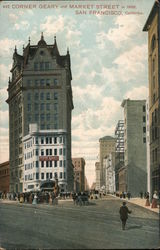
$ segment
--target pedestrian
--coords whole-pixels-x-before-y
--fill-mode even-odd
[[[127,195],[128,200],[130,200],[131,196],[131,194],[128,190]]]
[[[151,208],[157,208],[157,204],[158,198],[157,191],[154,191],[152,202],[152,204]]]
[[[141,200],[143,197],[143,192],[141,190],[140,195]]]
[[[122,230],[126,230],[125,229],[126,222],[128,218],[128,213],[131,213],[132,211],[128,209],[127,205],[126,207],[126,202],[121,203],[123,204],[120,208],[119,212],[120,214],[120,218],[122,222]]]
[[[149,197],[149,192],[147,192],[146,195],[146,201],[145,206],[150,206]]]

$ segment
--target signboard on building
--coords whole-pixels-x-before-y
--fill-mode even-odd
[[[41,161],[58,161],[59,160],[59,156],[40,156],[39,159]]]

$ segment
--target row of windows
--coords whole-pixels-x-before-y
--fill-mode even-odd
[[[4,170],[0,170],[0,176],[4,175],[9,174],[9,169],[2,169]]]
[[[61,143],[65,144],[65,137],[61,136],[57,137],[45,136],[47,137],[40,136],[42,137],[36,137],[29,141],[24,144],[25,149],[28,148],[32,147],[32,141],[33,143],[33,144],[37,145],[38,144],[55,144],[60,143],[61,145]]]
[[[30,180],[35,180],[33,179],[39,180],[39,177],[41,177],[41,180],[48,179],[56,179],[58,178],[58,174],[59,173],[55,172],[53,177],[53,173],[47,172],[49,173],[41,173],[41,175],[39,175],[39,173],[34,174],[36,173],[25,175],[25,181]],[[64,172],[60,172],[59,175],[59,179],[66,179],[66,173]]]
[[[59,83],[58,79],[54,79],[56,78],[52,79],[35,79],[34,81],[29,79],[28,81],[27,79],[27,85],[28,87],[33,86],[39,87],[40,85],[41,87],[48,86],[52,86],[52,85],[56,87],[56,85],[57,87]]]
[[[25,166],[25,170],[31,169],[35,167],[37,168],[42,167],[40,168],[47,167],[58,167],[58,164],[60,168],[61,167],[66,167],[66,160],[60,160],[60,161],[34,161],[33,163],[29,163],[24,165]],[[57,163],[59,162],[59,164]]]
[[[41,110],[39,111],[51,110],[51,108],[55,111],[57,112],[58,110],[58,103],[54,103],[53,105],[49,103],[36,103],[35,101],[34,105],[30,104],[27,105],[27,110],[30,111],[31,107],[33,110],[34,108],[36,112],[39,108]]]
[[[51,63],[49,62],[35,62],[34,65],[34,71],[39,71],[37,70],[41,71],[50,70],[51,68]]]
[[[58,100],[58,93],[56,92],[53,93],[53,95],[49,92],[46,93],[42,92],[38,93],[40,92],[35,92],[34,95],[34,99],[38,101],[39,99],[42,100]],[[30,101],[31,101],[32,97],[33,97],[31,92],[28,92],[27,95],[27,100]]]
[[[41,155],[42,156],[47,156],[52,155],[57,156],[58,154],[58,150],[56,147],[55,149],[51,150],[53,149],[40,149],[42,150],[36,149],[32,151],[34,152],[30,151],[32,152],[27,152],[25,155],[25,160],[28,159],[33,158],[31,157],[35,155],[37,156]],[[61,155],[65,156],[66,154],[66,149],[64,148],[62,149],[61,147],[59,150],[59,155]]]

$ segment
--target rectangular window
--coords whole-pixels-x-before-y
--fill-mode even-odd
[[[28,104],[27,109],[29,111],[31,111],[31,104]]]
[[[46,167],[49,167],[49,161],[46,161]]]
[[[37,114],[35,114],[35,121],[38,122],[39,120],[39,115]]]
[[[34,108],[36,112],[39,108],[39,107],[38,103],[34,103]]]
[[[64,159],[63,163],[63,167],[66,167],[66,161]]]
[[[50,67],[48,66],[50,66],[49,63],[50,62],[45,62],[45,70],[49,70]]]
[[[40,94],[40,99],[43,100],[44,98],[44,93],[42,91]]]
[[[143,112],[146,112],[146,106],[143,106]]]
[[[36,88],[39,84],[39,80],[36,79],[35,82]]]
[[[143,127],[143,133],[146,133],[146,127]]]
[[[38,137],[35,137],[35,144],[38,144]]]
[[[143,122],[146,122],[146,118],[147,117],[143,116]]]
[[[39,150],[37,148],[36,150],[36,156],[40,155],[39,154]]]
[[[41,130],[44,130],[45,128],[45,124],[41,124]]]
[[[48,93],[50,92],[46,93],[46,100],[50,100],[50,93]]]
[[[62,143],[62,136],[60,136],[59,139],[59,143]]]
[[[56,91],[54,94],[54,100],[58,100],[58,93]]]
[[[39,173],[36,173],[36,180],[40,179],[39,178]]]
[[[49,164],[51,168],[52,166],[52,161],[49,161]]]
[[[44,173],[41,173],[41,179],[44,179]]]
[[[40,119],[41,117],[41,121],[44,121],[44,117],[45,118],[44,114],[41,114]]]
[[[49,173],[46,173],[46,179],[49,179]]]
[[[57,137],[54,137],[54,144],[57,144]]]
[[[44,165],[44,161],[41,161],[41,166],[43,169]]]
[[[54,86],[57,86],[58,84],[58,79],[54,79],[53,82],[54,82]]]
[[[49,150],[47,148],[46,150],[46,154],[48,157],[49,153]]]
[[[56,157],[57,153],[57,149],[54,149],[54,154]]]
[[[49,149],[50,155],[52,155],[52,149]]]
[[[143,138],[143,143],[146,143],[146,137]]]
[[[39,162],[37,160],[36,162],[36,168],[40,167],[39,166]]]
[[[40,62],[40,71],[43,71],[44,69],[44,62]]]
[[[50,143],[49,142],[49,138],[47,136],[46,138],[46,144]]]
[[[62,155],[62,148],[60,148],[59,151],[59,155]]]
[[[60,160],[60,167],[62,167],[62,160]]]
[[[49,86],[50,86],[50,79],[46,79],[46,85]]]
[[[57,172],[55,172],[54,175],[55,179],[57,179]]]
[[[43,79],[41,79],[40,82],[41,87],[44,87],[45,85],[45,80]]]
[[[50,173],[50,179],[52,179],[52,173]]]
[[[66,173],[64,171],[64,179],[66,179]]]
[[[41,144],[44,144],[44,137],[41,137]]]
[[[49,143],[52,144],[52,137],[49,138]]]
[[[54,167],[57,167],[57,161],[54,161]]]
[[[34,96],[34,97],[36,100],[39,99],[39,93],[37,91]]]
[[[63,153],[64,157],[66,154],[66,150],[67,149],[63,148]]]
[[[60,172],[59,177],[61,180],[62,178],[62,172]]]

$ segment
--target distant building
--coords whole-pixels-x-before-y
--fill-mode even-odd
[[[105,176],[105,189],[106,193],[111,193],[112,195],[115,191],[115,152],[113,152],[109,154],[104,160]]]
[[[67,171],[66,167],[67,157],[66,158],[67,153],[66,140],[67,136],[65,130],[39,130],[37,124],[30,124],[30,130],[28,135],[23,138],[24,166],[24,181],[23,186],[25,191],[39,190],[42,183],[47,180],[58,180],[58,184],[61,192],[65,192],[68,190],[67,183]]]
[[[147,189],[147,163],[146,156],[147,152],[146,143],[146,100],[133,100],[127,99],[122,101],[122,106],[124,109],[124,165],[126,173],[126,191],[130,191],[133,196],[138,196],[141,191],[146,193]]]
[[[120,169],[124,167],[124,122],[123,120],[119,120],[116,127],[115,132],[116,141],[115,154],[115,187],[116,191],[120,191],[119,182],[119,173]],[[123,172],[124,173],[122,170],[121,174],[121,176]],[[122,176],[121,177],[122,179]]]
[[[160,4],[156,0],[150,13],[143,29],[143,31],[148,31],[148,58],[149,80],[149,118],[150,138],[150,160],[151,182],[151,194],[153,194],[154,190],[160,190]]]
[[[4,192],[5,193],[9,192],[10,176],[9,165],[9,161],[7,161],[0,164],[0,192]]]
[[[115,152],[116,139],[110,136],[105,136],[99,139],[99,140],[100,160],[100,187],[104,186],[105,184],[105,169],[103,167],[103,159],[110,154],[110,153]]]
[[[96,162],[95,165],[96,179],[95,188],[96,190],[100,190],[100,162]]]
[[[85,160],[82,158],[72,158],[72,163],[74,167],[74,191],[77,192],[81,192],[85,191]]]
[[[71,82],[72,78],[70,56],[68,49],[66,55],[60,55],[55,36],[54,40],[54,44],[47,44],[42,34],[40,39],[37,44],[31,45],[29,40],[27,46],[23,48],[23,55],[18,54],[16,46],[13,55],[13,62],[11,71],[12,75],[11,79],[9,79],[8,90],[8,97],[7,102],[9,106],[9,142],[10,176],[10,191],[18,192],[22,192],[24,189],[23,185],[24,181],[24,155],[22,138],[29,135],[29,125],[35,123],[37,124],[40,130],[46,130],[49,132],[55,130],[66,130],[66,157],[67,191],[73,191],[73,171],[71,161],[71,119],[73,106],[72,93],[72,87]]]

